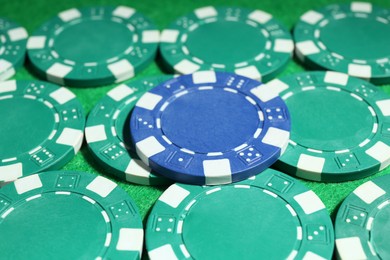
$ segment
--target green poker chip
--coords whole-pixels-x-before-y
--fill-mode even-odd
[[[310,10],[303,14],[293,30],[294,38],[296,45],[296,53],[298,58],[309,67],[316,69],[321,69],[338,71],[369,80],[376,84],[383,84],[390,83],[390,9],[382,8],[367,2],[352,2],[347,4],[334,4],[315,10]]]
[[[21,67],[24,62],[26,50],[26,46],[28,35],[27,30],[16,23],[5,18],[0,17],[0,81],[3,81],[11,77],[15,74],[17,68]]]
[[[109,91],[106,96],[101,99],[90,112],[87,120],[85,132],[86,140],[90,151],[94,158],[107,173],[112,174],[121,179],[134,183],[146,185],[167,185],[173,182],[152,172],[150,168],[141,161],[133,150],[130,139],[129,119],[129,115],[137,100],[148,90],[171,78],[171,76],[155,76],[153,77],[145,78],[134,81],[127,84],[122,84]]]
[[[82,144],[85,122],[85,118],[82,106],[76,96],[69,89],[45,82],[33,80],[22,80],[20,81],[7,81],[0,83],[0,177],[0,181],[8,182],[24,176],[47,170],[59,169],[72,159],[79,150]]]
[[[338,182],[362,178],[382,170],[390,164],[390,97],[384,92],[366,81],[337,72],[311,72],[295,74],[270,81],[267,86],[276,90],[286,103],[290,113],[292,123],[290,141],[285,152],[274,165],[278,169],[295,176],[315,181],[330,182]]]
[[[334,235],[333,226],[329,215],[324,205],[314,192],[310,190],[294,178],[272,169],[269,169],[256,176],[237,183],[219,186],[200,186],[180,184],[175,184],[171,186],[163,193],[154,206],[148,218],[146,228],[146,249],[151,260],[158,259],[330,259],[333,253],[334,243]]]
[[[140,259],[143,245],[143,230],[142,221],[134,202],[125,191],[118,187],[117,184],[103,177],[81,172],[67,171],[54,171],[36,174],[20,179],[0,189],[0,242],[1,258],[6,259]]]
[[[78,9],[74,8],[62,12],[44,24],[29,38],[27,46],[29,58],[33,69],[39,76],[57,84],[73,86],[95,86],[118,82],[131,78],[153,61],[157,50],[159,38],[159,32],[155,26],[149,19],[132,8],[124,6],[111,7],[102,6]]]
[[[355,189],[343,202],[338,211],[335,222],[336,249],[339,259],[390,259],[389,239],[388,235],[390,231],[390,175],[386,175],[366,182]]]
[[[284,69],[291,57],[294,47],[292,39],[288,30],[270,14],[260,10],[247,9],[235,7],[219,7],[207,6],[195,10],[191,13],[176,20],[162,32],[160,49],[165,67],[172,72],[183,74],[189,74],[199,70],[213,70],[231,72],[264,82],[273,78]]]

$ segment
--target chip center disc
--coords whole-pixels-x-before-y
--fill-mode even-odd
[[[120,23],[109,20],[84,20],[81,22],[67,25],[55,38],[54,44],[54,48],[62,57],[62,58],[82,63],[93,62],[104,62],[108,59],[121,55],[133,43],[132,32],[127,27]],[[111,37],[106,37],[108,32]]]
[[[163,112],[161,118],[162,132],[178,147],[185,148],[198,153],[221,152],[228,151],[248,141],[256,131],[259,126],[258,112],[255,106],[245,99],[245,96],[239,93],[232,93],[219,88],[214,88],[211,90],[194,90],[173,100]]]
[[[373,18],[366,18],[348,17],[348,19],[333,20],[321,29],[321,40],[330,51],[346,57],[348,59],[373,60],[384,58],[390,56],[390,52],[389,48],[390,44],[390,26]]]
[[[293,217],[286,206],[287,203],[279,197],[275,198],[267,194],[260,188],[252,187],[249,189],[242,189],[232,186],[228,186],[219,191],[212,193],[201,199],[201,203],[195,203],[191,208],[184,221],[183,228],[183,238],[185,246],[194,259],[286,259],[293,249],[297,247],[297,231],[298,219]],[[274,250],[276,245],[279,250]]]
[[[93,204],[82,198],[82,196],[74,193],[63,195],[56,194],[52,192],[40,194],[43,196],[29,201],[23,201],[11,212],[7,216],[0,224],[0,245],[8,245],[6,246],[1,246],[1,253],[7,255],[12,255],[17,259],[28,259],[34,256],[37,258],[58,258],[75,259],[100,255],[104,247],[107,231],[107,225],[101,213],[103,210],[97,203]],[[84,255],[79,255],[81,251]]]
[[[38,101],[20,97],[16,97],[11,99],[6,99],[0,100],[0,159],[9,158],[11,155],[16,157],[21,154],[29,151],[40,145],[50,136],[55,124],[53,113],[49,107]]]
[[[218,21],[216,22],[200,24],[198,28],[188,34],[186,45],[191,55],[209,63],[228,64],[233,64],[251,60],[262,52],[265,48],[266,39],[259,28],[253,27],[245,23],[241,22]]]
[[[304,147],[309,148],[326,151],[331,151],[349,149],[357,146],[369,137],[372,131],[374,123],[373,117],[367,108],[368,104],[352,97],[349,92],[343,91],[334,91],[323,88],[317,88],[314,90],[297,92],[285,100],[291,114],[291,140],[297,142]]]
[[[390,208],[389,203],[382,208],[374,218],[373,227],[371,233],[372,235],[370,240],[375,250],[379,255],[381,259],[390,259],[390,251],[389,247],[390,241],[388,234],[390,234]]]

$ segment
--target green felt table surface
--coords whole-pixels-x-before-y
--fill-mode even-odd
[[[24,26],[30,34],[44,22],[64,10],[75,7],[102,5],[127,5],[136,9],[152,19],[161,30],[178,17],[186,14],[197,8],[208,5],[231,6],[237,6],[263,10],[270,13],[288,27],[292,28],[302,14],[310,9],[318,8],[331,3],[336,3],[341,1],[318,0],[314,1],[308,0],[295,1],[285,0],[242,0],[238,1],[228,0],[216,0],[212,1],[202,0],[191,1],[173,0],[162,0],[158,1],[150,0],[131,1],[115,0],[51,0],[0,0],[0,16],[14,20]],[[330,213],[334,217],[338,207],[345,197],[359,185],[371,178],[390,173],[390,166],[388,168],[368,178],[342,183],[321,183],[301,180],[321,198]],[[145,221],[148,212],[166,187],[154,187],[135,185],[114,179],[135,201]],[[70,88],[81,101],[86,113],[111,89],[117,85],[89,88]],[[67,170],[75,170],[101,174],[112,179],[111,177],[104,174],[93,162],[89,152],[85,142],[76,157],[62,169]],[[125,82],[129,82],[145,76],[162,74],[163,73],[155,61],[134,78]],[[293,59],[281,76],[306,70]],[[32,79],[36,78],[26,69],[22,67],[12,79]],[[381,6],[390,8],[390,0],[378,0],[372,2]],[[390,94],[390,85],[380,87]]]

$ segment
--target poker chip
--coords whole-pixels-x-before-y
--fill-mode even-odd
[[[127,193],[117,186],[117,184],[103,177],[81,172],[69,171],[55,171],[31,175],[20,179],[0,189],[0,220],[0,247],[2,259],[35,259],[52,258],[75,259],[140,259],[143,245],[143,230],[142,221],[134,202]]]
[[[143,162],[160,174],[175,181],[193,184],[204,185],[225,184],[242,180],[259,173],[267,168],[279,158],[288,144],[290,127],[290,118],[286,105],[276,92],[257,81],[231,73],[206,71],[202,71],[193,74],[180,76],[159,85],[147,92],[139,99],[134,108],[130,120],[130,129],[132,141],[136,147],[136,151]]]
[[[358,187],[347,197],[339,208],[335,222],[335,227],[336,245],[337,253],[340,259],[388,259],[390,256],[390,250],[388,246],[388,233],[390,226],[390,202],[389,198],[390,186],[390,176],[386,175],[366,182]]]
[[[275,164],[276,168],[284,172],[306,179],[325,182],[338,182],[362,178],[382,170],[390,164],[390,97],[384,92],[366,81],[337,72],[311,72],[292,75],[271,81],[265,86],[278,92],[286,103],[292,117],[291,138],[287,150]]]
[[[0,181],[8,182],[24,176],[46,170],[58,169],[70,161],[79,150],[82,144],[85,118],[81,103],[71,91],[66,88],[57,86],[53,84],[34,80],[22,80],[20,81],[7,81],[0,83],[0,177]]]
[[[390,83],[390,45],[390,9],[382,8],[367,2],[353,2],[346,4],[333,4],[317,10],[310,10],[303,14],[293,30],[294,38],[296,45],[296,53],[298,58],[309,67],[317,69],[322,69],[338,71],[369,80],[376,84],[383,84]]]
[[[134,183],[146,185],[157,185],[170,184],[171,181],[156,174],[151,172],[151,169],[142,162],[138,157],[132,147],[130,139],[129,120],[129,114],[140,96],[146,91],[171,78],[170,76],[157,76],[140,79],[126,84],[122,84],[109,91],[95,106],[89,114],[86,125],[85,134],[87,143],[92,155],[95,159],[107,173],[112,174],[121,179]]]
[[[334,233],[331,219],[324,205],[314,192],[310,190],[294,178],[272,169],[268,169],[262,173],[244,181],[233,184],[218,186],[200,186],[180,184],[174,184],[167,189],[156,202],[148,218],[145,231],[146,237],[146,249],[151,260],[158,259],[330,259],[333,253],[334,243]]]
[[[17,68],[21,67],[24,62],[26,50],[26,45],[28,34],[25,28],[14,22],[4,18],[0,17],[0,81],[3,81],[11,77],[15,74]]]
[[[132,8],[124,6],[116,7],[91,7],[79,9],[73,8],[62,12],[44,24],[29,38],[27,46],[29,58],[33,69],[39,76],[57,84],[73,86],[95,86],[118,82],[131,78],[153,61],[158,47],[159,33],[155,26],[149,19]]]
[[[172,72],[187,74],[202,70],[211,70],[231,72],[262,81],[267,81],[273,78],[284,69],[291,57],[294,47],[294,43],[288,30],[270,14],[263,11],[234,7],[219,7],[207,6],[195,10],[191,13],[176,20],[162,32],[160,49],[165,67]]]

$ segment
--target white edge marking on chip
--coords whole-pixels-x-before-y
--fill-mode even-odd
[[[144,163],[149,166],[149,158],[164,151],[166,149],[165,148],[154,136],[150,136],[136,143],[136,151],[139,156]]]
[[[200,66],[186,59],[183,59],[175,65],[174,66],[174,70],[179,73],[184,74],[189,74],[193,73],[198,70],[199,70]]]
[[[175,253],[171,245],[170,244],[166,244],[162,246],[154,249],[148,252],[148,257],[149,255],[150,260],[158,260],[162,259],[167,260],[178,260],[178,258]]]
[[[175,184],[173,184],[162,194],[158,200],[168,205],[173,208],[177,208],[182,202],[190,193],[189,191]]]
[[[58,14],[58,17],[64,22],[68,22],[70,21],[78,18],[81,17],[81,14],[79,10],[75,8],[71,8],[73,9],[66,10]]]
[[[15,80],[11,80],[9,81],[1,82],[0,85],[0,93],[11,92],[13,92],[17,90],[17,84]]]
[[[377,142],[377,143],[365,151],[367,154],[373,158],[381,163],[380,167],[380,171],[387,167],[389,164],[390,166],[390,146],[380,141]]]
[[[292,53],[292,52],[294,49],[294,43],[292,40],[288,39],[276,39],[274,45],[274,50],[275,52],[284,53]]]
[[[322,20],[324,16],[320,13],[313,10],[309,10],[301,16],[300,20],[307,23],[311,25],[313,25],[317,23],[321,20]]]
[[[349,64],[348,67],[348,74],[354,76],[367,79],[371,78],[372,74],[372,69],[370,65],[351,64]]]
[[[134,68],[131,63],[128,60],[124,59],[123,59],[116,62],[112,63],[107,66],[108,68],[115,77],[118,80],[122,80],[133,77],[134,75]]]
[[[118,185],[114,182],[108,179],[101,176],[97,176],[92,182],[87,185],[86,189],[87,189],[99,195],[104,198],[108,196],[117,186]]]
[[[132,182],[141,183],[145,185],[149,185],[150,184],[149,179],[151,171],[151,169],[140,160],[136,159],[131,159],[125,171],[126,179],[128,181]]]
[[[279,89],[270,88],[268,84],[263,84],[259,86],[251,89],[250,92],[262,101],[265,102],[267,102],[279,96],[277,90]]]
[[[110,98],[117,102],[134,93],[134,90],[130,87],[124,84],[122,84],[118,86],[109,91],[107,94]]]
[[[211,6],[209,6],[205,7],[199,8],[194,11],[195,15],[200,19],[204,19],[210,17],[216,16],[218,14],[216,9],[215,8]]]
[[[372,11],[372,4],[367,2],[352,2],[351,5],[351,11],[354,12],[358,12],[371,13]]]
[[[40,178],[38,174],[34,174],[17,180],[14,182],[15,188],[18,194],[22,194],[29,191],[36,189],[41,188],[43,185]]]
[[[163,30],[161,35],[160,42],[171,43],[172,43],[176,42],[179,35],[179,31],[178,30],[166,29],[164,30]]]
[[[106,134],[105,127],[102,123],[101,125],[91,126],[85,128],[85,134],[87,143],[91,143],[103,141],[108,139]]]
[[[4,181],[5,182],[12,181],[18,179],[18,178],[23,176],[23,164],[21,163],[16,163],[14,164],[6,165],[4,166],[0,166],[0,180]]]
[[[292,250],[286,259],[287,260],[295,260],[296,256],[297,256],[298,252],[297,250]]]
[[[213,71],[199,71],[192,74],[192,79],[194,84],[210,83],[214,83],[217,82],[216,73]]]
[[[122,228],[119,230],[119,234],[118,241],[116,247],[117,251],[135,251],[139,252],[140,256],[141,256],[143,245],[144,233],[143,229],[126,228]]]
[[[22,27],[17,27],[19,28],[13,28],[15,29],[8,30],[8,33],[10,40],[14,42],[17,41],[26,39],[28,36],[28,34],[26,30]]]
[[[353,192],[354,194],[367,204],[370,204],[380,197],[387,193],[385,191],[374,183],[375,182],[369,181],[365,183],[356,188]]]
[[[325,206],[319,197],[311,190],[294,196],[294,200],[298,203],[303,210],[308,215],[319,211],[325,209]]]
[[[297,42],[295,46],[296,46],[296,50],[303,55],[306,56],[319,53],[320,51],[320,50],[315,44],[313,41],[308,40],[308,41]]]
[[[359,237],[347,237],[345,238],[339,238],[335,240],[337,251],[337,252],[339,259],[348,260],[363,259],[367,259],[367,257],[365,253],[361,242]]]
[[[325,74],[324,82],[328,83],[337,84],[342,86],[346,86],[348,82],[349,78],[349,77],[347,74],[338,72],[328,71]]]
[[[150,92],[146,92],[145,94],[141,96],[141,97],[136,104],[137,107],[143,108],[149,110],[153,110],[158,104],[162,99],[162,96]]]
[[[262,140],[263,143],[277,147],[281,148],[281,154],[286,150],[290,136],[290,132],[286,131],[285,130],[273,127],[270,127]]]
[[[204,160],[203,163],[203,169],[206,180],[205,179],[205,184],[207,185],[220,184],[224,184],[231,183],[232,181],[232,172],[230,163],[229,159],[217,159],[215,160]]]
[[[0,59],[0,80],[4,80],[9,78],[13,75],[15,74],[15,69],[14,71],[13,65],[12,63],[4,59]]]
[[[142,33],[142,42],[145,43],[158,43],[160,40],[160,31],[158,30],[144,30]]]
[[[43,49],[45,46],[46,41],[47,37],[45,36],[30,36],[27,42],[27,49]]]
[[[191,256],[189,252],[188,251],[188,250],[184,244],[182,244],[179,246],[182,252],[185,257],[186,258],[190,258]]]
[[[280,93],[288,89],[290,87],[286,83],[278,79],[275,79],[265,84],[267,88],[271,89],[277,93],[279,96],[280,94]]]
[[[309,251],[307,251],[303,257],[302,260],[326,260],[326,258],[324,258],[313,252]]]
[[[112,14],[115,16],[120,17],[126,19],[130,18],[136,11],[135,10],[135,9],[125,6],[118,6],[113,12]]]
[[[376,103],[379,108],[384,116],[390,116],[390,99],[388,99],[384,100],[376,101]]]
[[[51,67],[46,70],[47,77],[48,81],[50,81],[56,83],[60,85],[64,85],[64,80],[62,79],[74,69],[70,66],[65,65],[60,63],[54,63]]]
[[[14,75],[15,75],[16,72],[14,68],[12,67],[12,63],[11,65],[10,63],[11,67],[7,68],[6,69],[5,71],[1,71],[1,68],[0,71],[0,81],[4,81],[10,78]],[[1,65],[1,59],[0,61],[0,67]]]
[[[256,66],[248,66],[246,67],[235,69],[235,73],[239,75],[240,75],[253,79],[260,81],[261,81],[262,77],[261,73],[260,72]]]
[[[52,97],[57,102],[62,105],[75,98],[76,98],[75,94],[68,89],[64,87],[62,87],[50,93],[50,97]]]
[[[298,160],[297,167],[297,171],[296,175],[299,177],[310,179],[310,180],[321,181],[321,175],[325,162],[325,158],[318,157],[304,154],[301,154]]]
[[[76,154],[79,150],[81,147],[82,142],[83,138],[83,131],[76,129],[68,128],[64,128],[60,135],[56,141],[56,143],[64,145],[71,146],[74,148],[74,153]]]
[[[248,17],[248,18],[261,24],[265,24],[266,23],[271,19],[272,19],[272,15],[266,12],[259,10],[255,10],[249,14]]]

